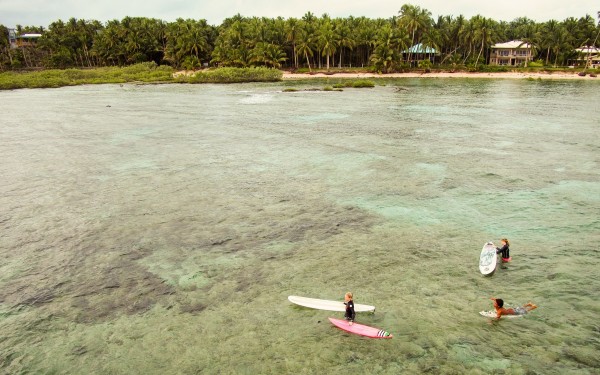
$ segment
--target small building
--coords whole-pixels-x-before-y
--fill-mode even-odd
[[[574,50],[577,52],[577,58],[575,59],[569,60],[569,67],[583,66],[594,69],[600,68],[600,48],[593,46],[584,46]]]
[[[16,37],[16,43],[17,47],[22,47],[31,46],[36,44],[38,39],[42,36],[42,34],[32,33],[27,33]]]
[[[422,43],[418,43],[407,49],[402,52],[404,59],[408,60],[410,55],[410,61],[411,63],[423,60],[428,60],[434,63],[435,57],[440,54],[433,48],[428,46],[423,45]]]
[[[532,61],[533,55],[532,48],[530,44],[517,40],[508,42],[495,44],[491,47],[490,64],[491,65],[521,66],[522,65],[526,66],[529,61]]]
[[[8,29],[8,43],[10,46],[10,48],[17,48],[17,31],[16,33],[15,29]]]

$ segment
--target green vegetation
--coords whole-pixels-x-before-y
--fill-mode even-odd
[[[248,82],[269,82],[281,80],[282,72],[278,70],[263,68],[222,68],[200,71],[190,76],[181,76],[173,79],[174,69],[168,66],[158,66],[153,62],[148,63],[141,63],[122,68],[116,67],[108,67],[92,69],[71,69],[59,70],[55,69],[29,72],[8,72],[0,73],[0,89],[37,88],[52,88],[85,84],[118,83],[136,82],[145,83],[176,82],[187,83],[225,83]]]
[[[371,19],[364,17],[332,18],[325,14],[320,17],[308,12],[301,18],[276,18],[235,16],[226,19],[218,26],[209,25],[205,20],[181,19],[171,22],[151,18],[131,17],[105,22],[71,18],[66,22],[58,20],[46,27],[16,26],[16,34],[42,33],[42,37],[34,41],[25,40],[16,48],[9,47],[7,27],[0,25],[0,71],[33,68],[60,69],[76,67],[83,68],[110,66],[124,66],[145,62],[168,65],[176,69],[196,69],[206,67],[263,67],[301,71],[360,68],[384,73],[405,71],[418,67],[434,70],[437,65],[466,66],[468,70],[477,71],[489,62],[492,44],[514,40],[520,40],[533,46],[534,58],[546,66],[565,66],[579,57],[575,49],[584,45],[593,45],[598,39],[600,25],[592,16],[570,17],[562,21],[536,22],[526,17],[521,17],[509,22],[495,20],[478,15],[470,18],[462,16],[443,15],[433,18],[430,11],[414,5],[406,4],[387,19]],[[435,49],[437,53],[418,53],[409,47],[420,44],[427,50]]]
[[[151,83],[152,82],[167,82],[172,81],[173,68],[166,66],[159,66],[153,63],[142,63],[122,68],[110,67],[82,70],[84,69],[73,69],[59,70],[55,69],[29,72],[8,72],[0,73],[0,89],[37,88],[51,88],[87,84],[139,82]]]
[[[280,70],[261,67],[255,67],[253,68],[223,68],[211,69],[199,71],[189,76],[182,76],[177,78],[178,82],[197,83],[232,83],[255,82],[269,82],[280,81],[282,77],[282,73]]]
[[[356,80],[351,82],[351,87],[356,88],[370,88],[375,87],[375,83],[373,81],[369,80]]]
[[[366,79],[361,79],[357,80],[346,80],[343,82],[339,82],[332,85],[333,90],[334,89],[345,88],[370,88],[375,87],[375,83],[373,81]]]

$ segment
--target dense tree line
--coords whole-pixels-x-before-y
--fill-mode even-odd
[[[569,59],[576,58],[575,48],[587,45],[598,45],[599,24],[590,14],[580,18],[571,17],[561,21],[536,22],[525,17],[518,18],[510,22],[498,21],[478,15],[468,19],[463,16],[440,16],[434,19],[431,12],[418,6],[404,4],[396,15],[388,19],[371,19],[364,17],[332,18],[324,13],[320,18],[309,12],[299,19],[245,17],[238,15],[225,19],[220,26],[211,26],[204,20],[181,19],[171,22],[150,18],[127,17],[122,20],[113,20],[104,24],[95,20],[82,20],[56,21],[46,28],[17,26],[17,34],[42,33],[42,37],[35,42],[15,49],[10,49],[7,27],[0,25],[0,69],[43,67],[50,68],[120,66],[153,61],[158,64],[167,64],[177,68],[192,69],[205,65],[238,67],[261,66],[296,69],[301,68],[359,67],[374,66],[381,71],[399,70],[418,60],[429,60],[432,56],[415,55],[409,48],[417,44],[439,51],[435,62],[444,65],[475,65],[488,63],[492,44],[514,40],[521,40],[533,45],[535,57],[546,65],[565,65]]]

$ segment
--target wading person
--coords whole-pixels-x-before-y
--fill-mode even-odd
[[[355,312],[354,307],[353,296],[351,292],[347,292],[345,295],[344,299],[344,303],[346,306],[345,314],[345,318],[349,323],[349,325],[352,325],[354,321],[355,317]]]
[[[500,247],[496,247],[496,252],[497,254],[501,254],[502,259],[502,263],[505,263],[510,261],[511,260],[510,255],[510,250],[509,248],[510,244],[507,238],[503,238],[501,241],[502,246]],[[502,268],[506,268],[504,265]]]

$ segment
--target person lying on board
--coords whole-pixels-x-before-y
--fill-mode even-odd
[[[493,302],[494,307],[497,314],[497,319],[500,319],[502,315],[524,315],[538,306],[530,302],[520,307],[510,308],[503,308],[504,302],[501,298],[490,298]]]
[[[349,322],[349,325],[352,325],[355,319],[355,312],[354,307],[353,296],[351,292],[347,292],[345,295],[344,300],[345,300],[344,304],[346,305],[345,315],[345,319]]]

